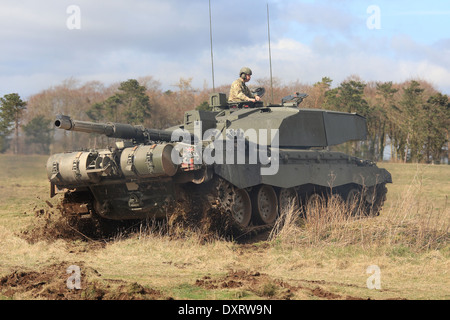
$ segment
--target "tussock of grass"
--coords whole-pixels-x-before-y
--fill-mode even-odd
[[[309,208],[305,212],[291,205],[283,214],[274,227],[270,236],[270,240],[276,240],[286,246],[308,246],[312,247],[331,246],[343,246],[356,245],[364,248],[402,246],[414,252],[420,252],[426,250],[439,250],[449,245],[449,228],[450,216],[446,200],[441,209],[436,209],[433,203],[427,200],[422,194],[422,185],[420,177],[416,175],[408,188],[395,200],[391,202],[391,206],[378,217],[362,218],[349,214],[352,210],[346,207],[339,198],[332,198],[325,204]],[[306,215],[306,220],[298,219],[302,215]]]

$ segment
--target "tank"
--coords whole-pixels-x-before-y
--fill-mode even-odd
[[[287,207],[293,204],[303,211],[317,201],[325,201],[333,196],[340,197],[348,206],[349,214],[355,214],[355,207],[362,208],[358,214],[375,216],[379,214],[387,193],[386,183],[393,183],[390,173],[384,169],[378,168],[374,162],[362,159],[338,151],[329,151],[330,147],[354,140],[365,140],[367,135],[366,119],[358,114],[315,109],[306,109],[298,107],[307,95],[297,93],[283,98],[280,104],[246,103],[228,103],[225,94],[215,93],[210,96],[210,111],[193,110],[186,112],[182,124],[163,130],[159,130],[118,123],[97,123],[74,120],[64,114],[56,117],[55,126],[61,129],[101,134],[115,139],[115,144],[105,149],[83,150],[54,154],[48,159],[46,168],[51,187],[51,196],[63,192],[65,209],[73,215],[90,218],[97,217],[108,220],[166,219],[177,203],[187,203],[194,215],[199,201],[207,202],[209,206],[219,210],[241,229],[257,226],[271,226]]]

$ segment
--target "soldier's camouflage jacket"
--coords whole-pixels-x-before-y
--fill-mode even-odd
[[[228,100],[234,102],[238,102],[247,101],[254,98],[254,96],[246,85],[242,79],[238,79],[233,82],[231,86]]]

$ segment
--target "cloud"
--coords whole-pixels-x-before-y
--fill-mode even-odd
[[[81,13],[81,30],[69,30],[65,24],[69,16],[65,9],[75,2],[68,0],[53,1],[47,0],[35,1],[27,0],[19,1],[3,0],[0,6],[0,96],[14,91],[27,97],[71,77],[86,81],[99,80],[106,84],[149,75],[161,82],[163,89],[170,89],[181,77],[188,78],[193,77],[193,86],[202,87],[205,81],[211,86],[211,69],[208,0],[131,0],[126,2],[117,0],[76,1]],[[272,60],[274,75],[286,82],[299,80],[308,83],[315,83],[325,76],[331,77],[336,85],[353,73],[365,80],[390,81],[402,81],[415,76],[429,80],[450,94],[450,39],[441,36],[431,45],[424,44],[408,30],[390,26],[389,6],[381,0],[382,30],[369,32],[366,27],[366,7],[358,1],[319,1],[269,0],[272,47]],[[267,78],[269,74],[266,10],[266,4],[258,0],[212,0],[214,61],[216,86],[232,83],[242,65],[253,69],[256,78]],[[428,14],[441,12],[431,7]],[[423,25],[424,32],[436,34]],[[420,10],[415,6],[410,12]]]
[[[355,24],[360,23],[360,18],[350,13],[345,3],[333,1],[320,1],[317,3],[311,3],[295,1],[290,1],[288,5],[284,8],[288,21],[294,21],[306,29],[306,31],[315,33],[324,32],[327,34],[351,34]]]
[[[438,90],[450,91],[450,68],[436,60],[427,58],[439,54],[440,50],[421,46],[415,43],[415,50],[423,52],[413,58],[401,59],[394,55],[386,55],[372,50],[373,46],[365,44],[365,41],[361,41],[357,44],[339,43],[329,47],[324,51],[324,45],[317,44],[318,40],[312,45],[307,45],[296,40],[285,38],[272,43],[272,60],[274,76],[286,83],[298,81],[309,84],[313,84],[321,80],[325,76],[331,77],[334,86],[338,85],[352,74],[359,75],[364,81],[385,81],[402,82],[412,78],[426,80],[435,85]],[[262,44],[246,48],[247,51],[259,53],[254,55],[254,78],[267,78],[269,74],[267,59],[267,44]],[[231,60],[242,62],[236,54]],[[367,42],[371,43],[374,39],[368,39]]]
[[[68,1],[25,1],[19,2],[7,0],[0,5],[0,41],[6,44],[0,52],[0,70],[2,77],[1,90],[5,92],[14,90],[32,93],[24,88],[32,88],[33,84],[16,87],[17,83],[10,79],[42,79],[34,84],[35,91],[49,79],[49,74],[54,74],[54,80],[71,77],[84,78],[95,77],[101,75],[104,80],[110,73],[109,82],[118,80],[118,75],[128,76],[153,74],[156,78],[166,78],[178,77],[193,72],[191,76],[198,77],[202,68],[194,67],[205,64],[204,58],[209,51],[209,4],[203,0],[183,1],[155,1],[131,0],[126,2],[101,0],[95,1],[79,1],[81,30],[69,30],[65,24],[70,15],[65,11],[72,3]],[[238,50],[243,45],[251,44],[260,40],[254,31],[266,23],[258,17],[248,8],[260,2],[255,0],[243,2],[235,0],[217,2],[213,1],[214,35],[214,46],[219,57],[221,52],[231,49]],[[243,28],[244,20],[247,25]]]

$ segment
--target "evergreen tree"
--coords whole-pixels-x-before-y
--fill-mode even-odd
[[[400,101],[400,105],[403,111],[403,115],[404,119],[403,124],[403,130],[406,136],[405,142],[404,161],[405,163],[407,161],[408,151],[410,151],[411,159],[416,160],[420,162],[423,158],[422,149],[425,142],[424,126],[425,120],[423,109],[424,97],[423,98],[424,89],[420,87],[420,83],[414,80],[409,85],[403,89],[402,97]]]
[[[17,93],[5,94],[4,97],[0,98],[0,129],[4,137],[8,135],[14,129],[14,140],[13,151],[16,155],[19,151],[18,148],[19,141],[19,127],[23,114],[23,112],[26,108],[27,102],[23,101]]]
[[[368,112],[368,104],[364,97],[364,89],[366,85],[362,82],[358,80],[351,80],[342,82],[340,86],[334,89],[325,92],[325,102],[326,106],[338,111],[349,112],[355,112],[363,116],[367,116]]]
[[[52,128],[50,127],[52,120],[45,118],[46,117],[41,115],[34,118],[26,125],[22,125],[25,135],[25,142],[29,144],[34,144],[39,147],[35,152],[43,154],[48,154],[50,150],[49,148],[52,141]]]
[[[115,101],[122,103],[124,107],[123,114],[125,118],[126,123],[137,124],[142,124],[148,116],[150,118],[150,103],[149,98],[146,94],[146,87],[140,85],[138,81],[133,79],[121,83],[119,89],[121,92],[115,95],[119,98]]]
[[[427,101],[424,107],[424,131],[426,137],[425,152],[426,161],[440,161],[442,151],[444,146],[448,141],[448,132],[450,124],[450,102],[448,96],[438,93],[431,96]]]
[[[351,113],[355,112],[365,117],[369,117],[369,106],[364,97],[364,89],[366,84],[358,80],[350,79],[350,80],[342,82],[340,86],[334,89],[325,92],[325,107],[329,109],[334,110]],[[368,149],[364,142],[347,142],[342,147],[338,147],[338,149],[343,148],[345,153],[350,153],[350,146],[351,146],[355,155],[364,157],[364,153]]]
[[[386,141],[386,137],[388,134],[390,138],[391,148],[391,157],[394,155],[392,151],[393,150],[392,146],[394,145],[396,136],[396,130],[397,126],[396,121],[396,117],[391,117],[392,111],[394,109],[396,109],[394,100],[394,96],[398,91],[398,89],[394,88],[392,82],[379,83],[380,82],[376,84],[376,91],[379,98],[378,105],[374,108],[373,113],[376,119],[378,119],[374,121],[378,122],[378,146],[379,144],[378,153],[376,156],[377,160],[383,159],[383,154]]]
[[[150,117],[150,101],[148,96],[146,93],[146,87],[140,85],[138,81],[133,79],[130,79],[121,83],[116,94],[108,98],[103,102],[94,104],[87,112],[88,117],[95,121],[106,120],[116,122],[121,122],[133,124],[142,124],[146,118]]]
[[[328,90],[330,90],[331,85],[333,80],[332,80],[328,77],[323,77],[321,81],[314,84],[313,86],[312,93],[312,97],[314,101],[314,108],[321,108],[323,103],[324,103],[325,95]]]

